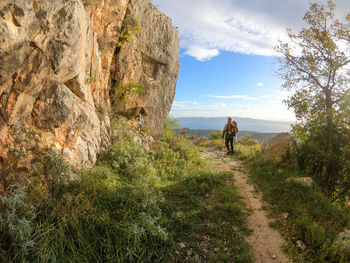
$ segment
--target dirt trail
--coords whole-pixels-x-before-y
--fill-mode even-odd
[[[254,255],[256,259],[255,263],[287,263],[292,262],[284,253],[281,248],[284,243],[284,241],[279,232],[269,227],[269,220],[264,210],[262,210],[262,203],[261,198],[254,193],[254,187],[247,182],[248,175],[245,172],[243,163],[234,157],[223,157],[219,154],[216,154],[212,152],[206,152],[203,156],[214,161],[218,170],[226,170],[234,172],[235,184],[238,188],[239,193],[250,210],[251,208],[251,213],[248,218],[248,227],[254,231],[247,239],[247,242],[251,244]]]

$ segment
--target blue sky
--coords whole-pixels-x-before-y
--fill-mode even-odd
[[[177,85],[175,98],[170,115],[176,117],[199,117],[232,116],[256,118],[261,119],[294,121],[294,114],[281,102],[291,94],[281,89],[282,80],[278,79],[276,75],[275,54],[273,48],[279,40],[286,41],[285,29],[289,27],[297,32],[303,27],[302,18],[309,6],[309,1],[303,0],[286,0],[280,1],[270,0],[152,0],[153,4],[172,19],[174,26],[178,27],[181,41],[180,59],[181,67]],[[350,0],[334,0],[337,5],[336,16],[340,18],[345,18],[346,14],[350,12]],[[317,1],[324,4],[326,1]]]

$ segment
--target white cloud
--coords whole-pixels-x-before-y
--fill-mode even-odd
[[[264,96],[260,96],[260,98],[265,99],[270,98],[275,96],[273,95],[262,95]]]
[[[200,103],[192,101],[179,101],[181,102],[174,101],[172,107],[183,108],[186,106],[184,105],[199,105]]]
[[[245,95],[231,95],[227,96],[215,95],[207,95],[207,96],[212,98],[227,99],[241,99],[245,100],[258,101],[262,99],[259,98],[249,97]]]
[[[181,40],[181,47],[187,50],[186,54],[191,55],[195,54],[197,59],[202,60],[210,59],[214,53],[210,53],[206,57],[203,53],[208,54],[208,52],[193,51],[193,47],[200,48],[217,52],[221,50],[241,53],[245,54],[268,55],[274,55],[273,47],[277,44],[279,39],[286,40],[285,28],[293,28],[296,33],[303,27],[302,18],[309,7],[308,1],[302,0],[286,0],[282,1],[270,0],[247,0],[243,1],[223,0],[193,0],[189,1],[185,0],[151,0],[155,5],[173,19],[173,23],[179,28]],[[349,0],[333,0],[337,4],[336,17],[340,18],[345,16],[349,9]],[[324,3],[327,1],[323,0],[317,2]]]
[[[196,46],[192,46],[184,53],[195,58],[200,61],[204,61],[209,60],[213,57],[218,56],[220,52],[216,49],[211,49],[203,48]]]
[[[260,87],[264,85],[263,84],[262,82],[258,82],[257,85],[258,86]]]
[[[227,107],[227,104],[223,103],[217,103],[212,106],[221,107]]]
[[[233,104],[228,104],[225,106],[219,107],[217,103],[210,105],[203,105],[195,107],[190,109],[186,108],[172,108],[170,114],[175,117],[201,117],[205,116],[207,117],[230,116],[245,117],[268,120],[285,121],[294,121],[295,119],[293,112],[287,109],[286,106],[281,103],[281,101],[274,101],[274,103],[266,104],[243,103]]]

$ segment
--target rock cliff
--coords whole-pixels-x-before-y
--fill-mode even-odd
[[[160,12],[147,0],[17,0],[1,0],[0,5],[0,166],[25,172],[31,167],[38,153],[51,149],[61,153],[68,162],[79,167],[84,163],[93,164],[96,160],[96,155],[109,144],[110,126],[110,119],[108,111],[119,112],[127,111],[132,115],[142,108],[144,112],[144,125],[157,132],[161,131],[163,122],[168,114],[174,97],[179,65],[178,57],[179,47],[178,31],[172,25],[170,19]],[[111,97],[117,89],[122,88],[130,82],[142,84],[142,92],[133,95],[126,101],[114,100],[111,108]],[[134,21],[140,29],[132,38],[124,41],[130,21]],[[2,174],[0,183],[3,187],[10,183]]]

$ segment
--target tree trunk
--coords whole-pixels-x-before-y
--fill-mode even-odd
[[[334,154],[334,139],[335,134],[334,129],[333,107],[333,103],[330,89],[325,90],[325,96],[326,118],[326,132],[325,130],[326,140],[325,147],[326,153],[326,157],[324,169],[321,176],[321,185],[324,190],[328,195],[332,193],[335,189],[336,184],[337,180],[337,171],[336,166],[337,168],[336,161]]]

